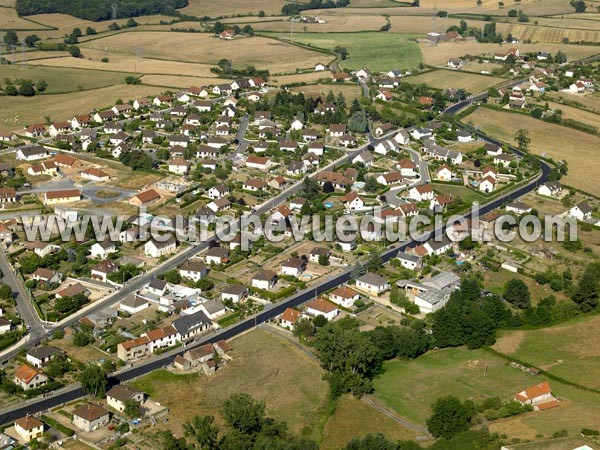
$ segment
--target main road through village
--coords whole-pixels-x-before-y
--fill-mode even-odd
[[[318,284],[295,294],[276,304],[269,304],[260,312],[228,327],[207,334],[181,348],[175,349],[147,360],[138,362],[110,375],[108,383],[112,385],[133,379],[170,364],[176,356],[188,349],[223,339],[228,339],[270,320],[280,314],[287,308],[296,307],[350,280],[354,268],[348,268],[341,272],[324,279]],[[153,269],[136,278],[108,297],[91,305],[58,324],[59,327],[65,327],[78,321],[85,316],[103,309],[122,300],[142,288],[157,274],[173,269],[198,253],[208,248],[210,242],[203,242],[185,250]],[[79,384],[73,384],[45,396],[10,406],[0,411],[0,425],[13,421],[20,417],[45,410],[85,395]],[[479,214],[484,214],[494,210],[522,196],[548,180],[551,168],[546,162],[541,161],[541,170],[535,178],[523,185],[505,193],[480,207]],[[267,201],[254,210],[257,215],[266,213],[283,202],[292,195],[298,193],[302,186],[300,182],[292,187]],[[332,169],[344,163],[366,149],[389,137],[393,132],[378,139],[370,138],[369,143],[355,150],[348,152],[342,157],[321,170]],[[13,357],[22,349],[38,343],[50,335],[51,330],[39,332],[33,337],[2,355],[2,362]],[[386,250],[381,254],[382,262],[387,262],[399,252],[417,244],[415,241],[407,241]],[[478,96],[453,105],[445,111],[449,114],[454,114],[474,101],[485,97]],[[477,138],[501,146],[503,143],[476,131]],[[445,232],[445,225],[431,231],[431,236]],[[511,148],[516,154],[520,153],[517,149]],[[462,217],[468,217],[470,213],[465,213]]]

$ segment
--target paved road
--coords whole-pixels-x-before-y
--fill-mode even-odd
[[[245,114],[240,120],[238,131],[236,135],[236,138],[238,142],[238,146],[237,151],[239,153],[245,153],[247,148],[249,144],[249,141],[245,139],[245,137],[249,123],[249,115]]]

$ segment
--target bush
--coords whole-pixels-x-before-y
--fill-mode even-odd
[[[65,426],[53,419],[45,415],[42,415],[40,419],[50,427],[55,428],[64,434],[68,437],[74,436],[75,432],[75,431]]]

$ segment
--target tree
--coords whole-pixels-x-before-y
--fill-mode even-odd
[[[458,433],[469,430],[470,422],[475,412],[473,407],[469,405],[461,403],[456,397],[450,396],[446,396],[436,400],[432,406],[432,414],[426,421],[428,429],[434,437],[442,437],[447,439],[451,439]]]
[[[319,195],[320,189],[318,182],[313,178],[306,177],[303,181],[302,186],[302,196],[306,198],[306,199],[310,201],[315,199]]]
[[[179,284],[181,281],[181,276],[178,270],[174,269],[173,270],[166,272],[162,274],[162,279],[168,283],[173,284]]]
[[[217,449],[219,429],[214,423],[214,417],[210,415],[201,417],[196,415],[190,422],[185,422],[183,426],[185,436],[194,440],[193,447],[199,450],[210,450]]]
[[[106,392],[108,383],[107,379],[107,375],[103,368],[93,363],[88,363],[80,373],[78,379],[82,386],[83,391],[87,394],[98,398],[103,397]]]
[[[523,309],[530,307],[531,302],[529,289],[525,283],[520,279],[514,278],[505,283],[503,294],[504,299],[516,308]]]
[[[588,312],[598,307],[600,292],[600,263],[590,263],[580,278],[572,298],[583,312]]]
[[[27,97],[31,97],[35,95],[35,90],[33,84],[30,80],[23,80],[20,85],[19,88],[19,95],[21,95]]]
[[[516,133],[514,137],[516,143],[520,151],[525,152],[529,151],[528,150],[530,142],[531,144],[531,139],[529,136],[529,132],[525,129],[519,129]]]
[[[381,450],[400,450],[405,447],[401,447],[399,443],[389,441],[383,434],[379,433],[375,435],[369,434],[364,437],[360,438],[355,438],[348,442],[345,448],[347,450],[370,450],[374,449]]]
[[[125,26],[129,28],[134,27],[135,27],[139,24],[133,18],[129,18]]]
[[[45,369],[46,374],[52,378],[56,378],[61,377],[72,369],[72,365],[65,353],[61,352],[53,356],[48,364]]]
[[[328,266],[329,264],[329,257],[325,254],[320,254],[318,260],[319,265],[324,266]]]
[[[251,396],[245,393],[233,394],[230,398],[225,401],[221,410],[225,422],[233,429],[243,434],[253,434],[259,432],[262,428],[265,418],[266,413],[265,404],[262,402],[254,400]]]
[[[322,187],[322,192],[325,193],[332,193],[336,190],[335,189],[332,182],[328,181],[325,181]]]
[[[35,88],[37,92],[43,92],[47,89],[48,83],[44,80],[42,79],[37,82]]]
[[[5,95],[12,96],[17,96],[19,93],[17,87],[11,84],[12,85],[7,85],[4,89],[4,91]]]
[[[582,13],[586,11],[587,6],[584,0],[571,0],[570,4],[575,8],[575,12],[578,13]]]
[[[327,324],[328,322],[327,318],[324,316],[320,314],[313,319],[313,324],[314,324],[316,328],[321,328]]]
[[[68,50],[71,56],[75,58],[80,58],[82,55],[80,48],[74,45],[73,45],[69,47]]]
[[[97,32],[93,27],[89,26],[86,29],[86,35],[96,35],[97,33]]]
[[[126,416],[131,419],[138,417],[141,415],[141,406],[139,402],[131,398],[124,401],[124,409],[123,411]]]
[[[5,45],[10,49],[12,47],[17,45],[19,41],[17,33],[13,30],[9,30],[5,32],[3,40]]]
[[[266,15],[264,10],[260,10],[258,13],[258,17],[265,17]]]
[[[84,347],[88,345],[94,341],[93,337],[90,333],[82,331],[78,331],[74,333],[73,338],[73,344],[78,347]]]
[[[30,35],[25,38],[25,43],[27,47],[35,47],[35,44],[41,40],[37,35],[33,34],[34,35]]]
[[[555,62],[561,64],[566,63],[567,61],[567,55],[560,50],[559,50],[554,57]]]
[[[112,31],[116,31],[120,30],[120,27],[115,21],[108,26],[108,30]]]
[[[13,293],[11,287],[6,284],[2,284],[0,288],[0,299],[5,300],[12,300],[13,298]]]

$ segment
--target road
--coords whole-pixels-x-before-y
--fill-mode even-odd
[[[236,135],[236,139],[238,143],[237,153],[245,153],[247,148],[249,144],[249,141],[245,139],[245,137],[249,123],[249,115],[245,114],[240,120],[238,130]]]

